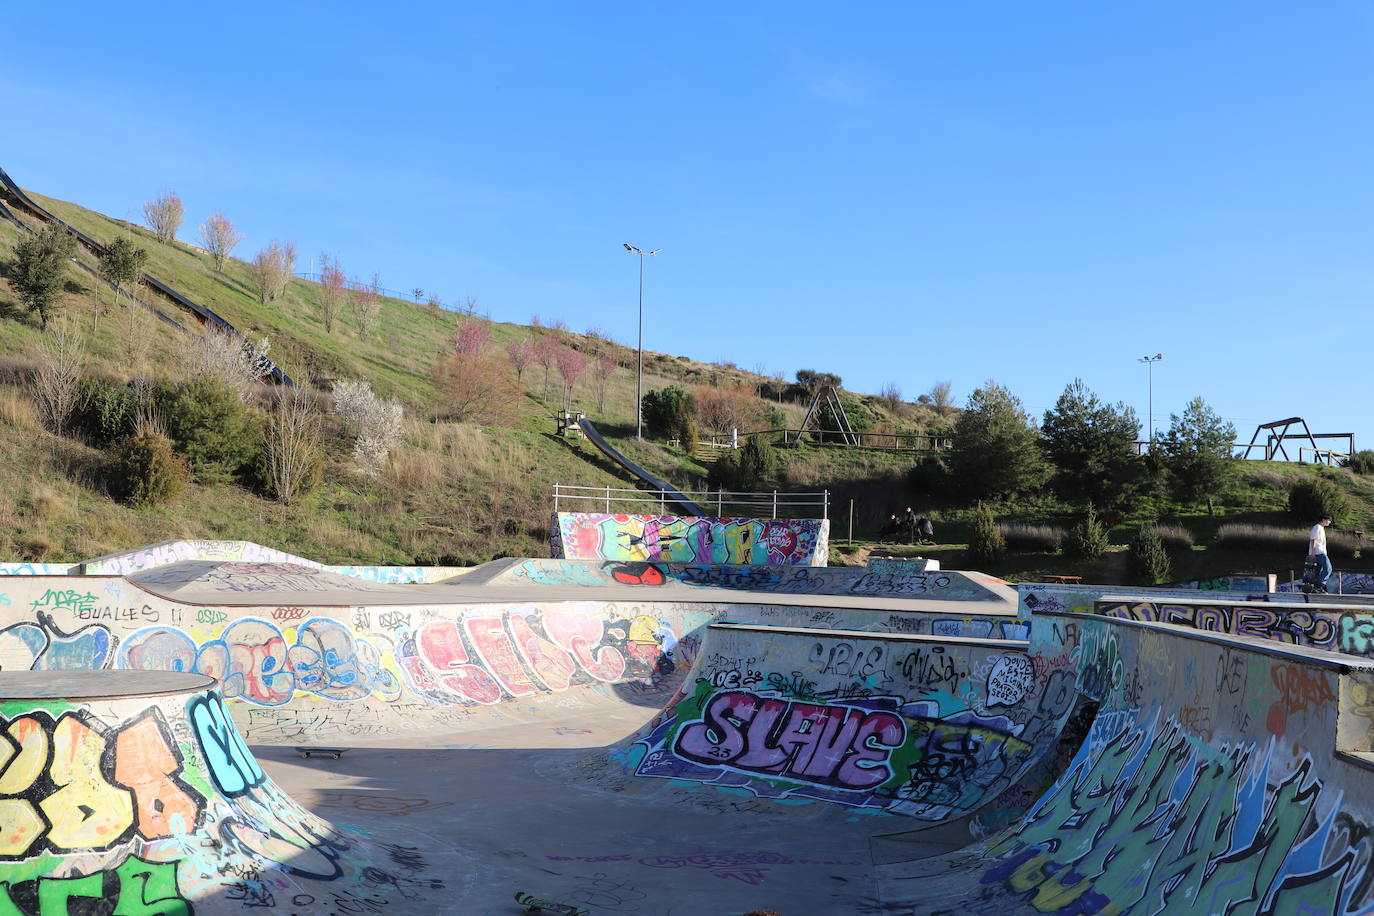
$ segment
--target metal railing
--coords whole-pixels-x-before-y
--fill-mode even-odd
[[[806,492],[744,492],[717,490],[681,491],[683,495],[705,508],[714,509],[718,517],[806,518],[828,518],[829,490]],[[662,490],[580,486],[555,484],[553,491],[554,511],[577,511],[638,514],[656,510],[657,514],[669,514],[667,507],[675,498],[674,494]]]
[[[784,444],[800,442],[804,434],[814,438],[827,434],[837,437],[847,435],[858,440],[857,445],[864,447],[894,450],[927,451],[945,451],[952,448],[953,438],[945,435],[857,432],[845,434],[838,430],[806,430],[782,428],[738,433],[737,441],[727,434],[711,434],[703,436],[699,440],[701,444],[713,447],[731,447],[734,440],[741,445],[753,436],[781,436]]]

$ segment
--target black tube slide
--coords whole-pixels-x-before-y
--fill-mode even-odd
[[[687,516],[705,517],[708,513],[682,493],[665,482],[655,477],[620,453],[603,438],[590,421],[584,418],[578,424],[589,441],[605,455],[635,476],[657,490],[663,491],[667,498],[679,506]]]

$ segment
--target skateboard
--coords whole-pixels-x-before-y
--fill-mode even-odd
[[[302,757],[308,759],[314,756],[327,756],[337,760],[341,758],[342,754],[348,749],[338,748],[308,747],[297,747],[296,750]]]
[[[524,892],[516,892],[515,897],[516,902],[527,907],[525,916],[536,916],[536,914],[561,914],[561,916],[588,916],[588,910],[568,905],[545,900]]]

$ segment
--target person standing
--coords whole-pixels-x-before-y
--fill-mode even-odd
[[[1317,568],[1313,578],[1314,591],[1321,593],[1327,593],[1326,584],[1332,572],[1332,568],[1327,549],[1326,529],[1332,522],[1332,516],[1323,514],[1309,532],[1309,541],[1308,560],[1317,564]]]

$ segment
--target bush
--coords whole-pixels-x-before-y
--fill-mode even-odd
[[[1155,533],[1159,538],[1167,551],[1191,551],[1194,545],[1194,538],[1191,532],[1181,526],[1173,525],[1155,524],[1154,529]]]
[[[188,471],[183,460],[173,452],[172,442],[165,436],[154,433],[144,433],[124,440],[116,450],[110,476],[112,495],[134,505],[151,505],[166,502],[178,496],[185,487]]]
[[[911,467],[907,474],[908,485],[913,492],[924,494],[934,494],[946,491],[951,485],[950,471],[942,458],[934,455],[926,455],[918,463]]]
[[[74,429],[81,433],[92,446],[104,448],[133,433],[137,410],[136,399],[127,387],[91,377],[84,377],[79,381],[76,405],[71,417]]]
[[[1362,475],[1374,475],[1374,450],[1363,450],[1353,454],[1344,462],[1344,466],[1356,473]]]
[[[1061,529],[1048,525],[1032,525],[1007,523],[997,525],[1008,551],[1023,551],[1056,552],[1059,548],[1064,535]]]
[[[708,485],[713,488],[739,492],[755,492],[765,489],[776,479],[780,462],[777,450],[760,435],[749,439],[743,447],[721,456],[712,466],[708,474]]]
[[[1264,525],[1229,523],[1219,527],[1212,546],[1223,549],[1262,551],[1272,552],[1287,551],[1306,551],[1306,529],[1291,529]]]
[[[1085,560],[1096,560],[1105,553],[1109,545],[1107,530],[1099,520],[1093,507],[1090,503],[1085,517],[1071,528],[1063,542],[1064,555],[1072,559]]]
[[[1171,576],[1171,565],[1163,544],[1152,521],[1148,521],[1140,526],[1128,549],[1127,562],[1127,574],[1133,583],[1143,585],[1155,585],[1168,581]]]
[[[692,396],[677,386],[670,387],[649,392],[643,396],[642,405],[643,422],[650,435],[665,439],[675,438],[679,440],[684,451],[689,454],[694,453],[697,445],[698,433]]]
[[[1320,516],[1330,514],[1333,519],[1333,524],[1341,524],[1343,520],[1348,520],[1353,508],[1352,501],[1345,491],[1333,481],[1323,478],[1316,478],[1296,483],[1289,492],[1288,501],[1288,509],[1301,520],[1308,523],[1315,523]]]
[[[167,429],[167,433],[179,453],[185,456],[196,478],[208,482],[222,481],[239,472],[256,454],[261,436],[237,393],[219,379],[209,375],[201,375],[179,385],[159,388],[154,395],[154,402]]]
[[[1006,553],[1006,542],[996,522],[991,509],[987,504],[980,502],[976,506],[969,538],[969,550],[971,562],[978,565],[999,561]]]

